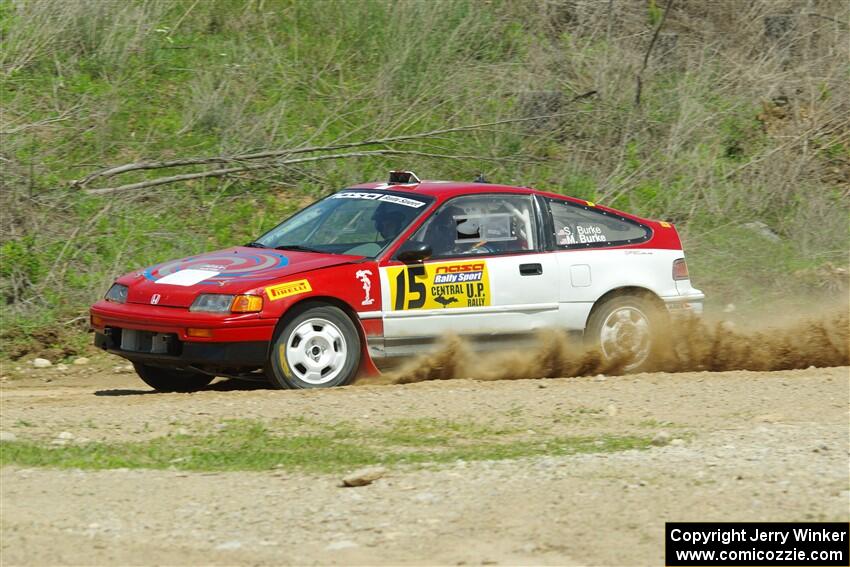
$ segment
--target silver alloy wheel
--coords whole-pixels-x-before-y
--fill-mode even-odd
[[[343,369],[347,356],[347,345],[342,332],[334,323],[322,318],[312,318],[306,320],[297,326],[288,337],[286,344],[286,361],[291,371],[296,377],[304,382],[314,385],[319,385],[332,381]]]
[[[651,344],[651,332],[649,318],[639,309],[633,306],[623,306],[615,309],[605,318],[600,330],[600,344],[605,356],[610,359],[625,357],[628,362],[623,369],[627,371],[637,367],[644,363],[649,355]]]

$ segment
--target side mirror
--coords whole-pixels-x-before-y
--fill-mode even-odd
[[[427,243],[415,241],[411,241],[402,246],[396,257],[400,261],[406,263],[415,263],[420,262],[429,258],[432,256],[432,249]]]

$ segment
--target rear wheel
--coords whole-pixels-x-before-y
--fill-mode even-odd
[[[598,345],[603,356],[610,361],[619,361],[622,365],[622,370],[626,372],[639,372],[647,370],[652,362],[658,346],[658,333],[663,321],[663,315],[659,307],[649,299],[641,296],[619,296],[606,301],[595,309],[589,318],[586,335],[591,343]]]
[[[141,379],[148,385],[160,392],[193,392],[201,389],[208,385],[215,377],[197,372],[157,367],[135,363],[134,368]]]
[[[360,361],[360,337],[351,319],[339,308],[328,305],[314,305],[297,312],[283,327],[277,335],[270,352],[270,378],[274,385],[283,388],[307,389],[312,388],[325,388],[349,384],[354,380]]]

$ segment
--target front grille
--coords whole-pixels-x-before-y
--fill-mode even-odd
[[[148,331],[144,331],[129,329],[112,329],[110,334],[116,344],[120,344],[120,349],[124,351],[142,353],[156,354],[179,355],[181,348],[181,344],[175,333],[159,333]]]

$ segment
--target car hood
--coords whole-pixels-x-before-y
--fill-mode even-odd
[[[242,247],[235,247],[227,249],[165,262],[125,276],[117,281],[129,286],[127,303],[155,304],[163,306],[188,307],[200,293],[242,293],[269,283],[277,283],[291,276],[313,270],[360,261],[362,256],[354,256],[294,251],[284,251]]]

